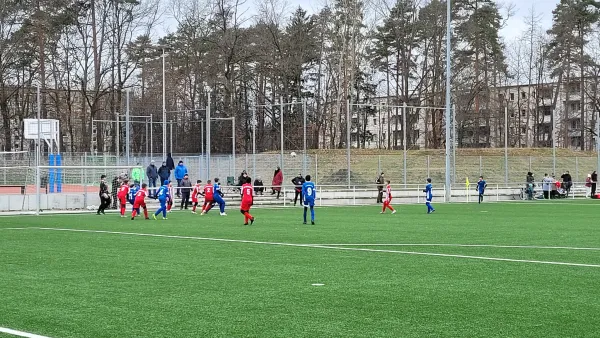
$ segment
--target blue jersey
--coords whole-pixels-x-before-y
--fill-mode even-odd
[[[485,180],[480,180],[482,181],[478,181],[477,185],[477,189],[481,195],[484,191],[486,186],[487,185]]]
[[[130,202],[133,203],[134,199],[135,201],[135,196],[138,191],[139,191],[140,187],[136,185],[132,186],[129,191],[128,197],[127,197]]]
[[[431,202],[432,200],[432,184],[430,183],[428,183],[425,188],[425,192],[426,196],[425,195],[426,201]]]
[[[220,183],[216,183],[214,184],[215,198],[218,195],[220,197],[224,196],[223,195],[222,189]]]
[[[166,201],[169,196],[169,188],[167,185],[163,185],[158,189],[157,194],[157,196],[160,201]]]
[[[316,192],[315,185],[312,181],[308,181],[302,184],[302,191],[303,199],[306,201],[315,201],[316,197]]]

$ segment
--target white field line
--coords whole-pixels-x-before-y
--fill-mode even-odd
[[[596,251],[600,251],[600,248],[592,247],[582,247],[560,246],[547,246],[525,245],[506,245],[484,244],[466,244],[444,243],[314,243],[312,244],[299,244],[297,245],[318,246],[347,247],[360,246],[371,246],[388,247],[392,246],[409,247],[452,247],[497,248],[506,248],[555,250],[569,250]],[[0,228],[0,230],[23,230],[32,228],[35,229],[41,229],[38,227],[15,227],[11,228]],[[46,229],[56,229],[54,228],[43,228]],[[295,244],[293,243],[283,243],[286,244]],[[79,229],[71,229],[74,231]],[[213,239],[217,241],[221,239]]]
[[[55,228],[33,227],[19,229],[22,230],[27,229],[53,231],[76,232],[91,233],[110,234],[159,238],[182,239],[219,242],[240,243],[277,246],[298,247],[314,248],[345,251],[373,252],[382,253],[387,253],[441,257],[461,258],[468,259],[493,261],[512,262],[538,264],[556,265],[600,268],[599,264],[590,264],[534,260],[514,259],[493,257],[477,256],[423,252],[374,249],[323,245],[317,244],[302,244],[279,242],[272,242],[248,240],[213,238],[189,236],[170,235],[139,233],[125,232],[98,230],[76,229]]]
[[[16,336],[30,338],[50,338],[48,337],[30,333],[11,329],[2,327],[0,327],[0,332]]]
[[[328,243],[326,244],[316,244],[314,245],[337,246],[378,246],[385,247],[390,246],[413,247],[470,247],[493,248],[507,248],[530,249],[544,249],[567,250],[579,250],[600,251],[600,248],[588,247],[551,246],[520,245],[504,245],[482,244],[461,244],[439,243],[362,243]]]

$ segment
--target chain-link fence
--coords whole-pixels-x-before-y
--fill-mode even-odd
[[[205,155],[173,154],[175,165],[180,161],[185,165],[192,180],[219,177],[223,183],[229,176],[235,183],[244,169],[253,179],[260,177],[266,185],[271,183],[276,168],[280,166],[284,174],[284,184],[289,184],[294,176],[310,174],[317,184],[372,184],[381,172],[395,184],[420,184],[429,176],[436,182],[443,183],[445,172],[445,159],[443,154],[427,154],[423,152],[407,152],[407,166],[404,172],[402,153],[385,155],[353,153],[348,169],[346,153],[338,151],[308,154],[305,158],[301,153],[296,156],[285,154],[282,159],[280,153],[255,155],[249,154],[225,155],[212,155],[208,166]],[[564,172],[569,171],[574,181],[584,181],[587,175],[597,168],[597,156],[580,156],[508,156],[508,182],[505,182],[506,170],[504,156],[478,155],[457,156],[453,165],[455,169],[452,178],[454,184],[464,183],[468,177],[473,183],[479,175],[483,175],[487,181],[495,183],[524,182],[527,172],[532,172],[539,179],[547,174],[555,175],[558,180]],[[2,153],[0,157],[0,186],[33,184],[33,177],[27,169],[36,165],[33,153]],[[132,156],[128,164],[122,155],[119,159],[114,155],[108,154],[100,155],[82,153],[61,155],[62,166],[96,166],[137,165],[146,168],[153,159],[157,168],[161,166],[164,159],[158,157]],[[44,155],[40,165],[49,165],[48,157]]]

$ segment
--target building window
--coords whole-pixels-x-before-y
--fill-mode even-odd
[[[578,101],[572,101],[569,106],[570,110],[570,111],[575,112],[579,112],[580,110],[580,102]]]
[[[577,130],[580,129],[581,124],[581,120],[579,119],[571,119],[570,124],[571,129]]]
[[[543,106],[539,108],[542,112],[544,116],[551,116],[552,114],[552,107],[550,106]]]
[[[373,125],[375,125],[376,127],[377,123],[377,119],[373,119]]]
[[[382,118],[382,124],[386,124],[386,119],[384,118]]]
[[[510,101],[514,101],[515,97],[514,93],[510,93]]]
[[[522,109],[521,112],[521,116],[524,117],[526,116],[526,111],[527,113],[526,109]]]
[[[526,127],[521,127],[521,134],[525,134],[526,132]]]
[[[521,97],[522,99],[526,99],[526,93],[525,92],[521,92]]]

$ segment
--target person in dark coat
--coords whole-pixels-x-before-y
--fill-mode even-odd
[[[596,193],[597,183],[598,176],[596,171],[593,171],[591,175],[591,196],[594,197],[595,197]]]
[[[254,191],[258,196],[258,194],[263,195],[264,193],[264,185],[262,180],[260,176],[259,176],[255,179],[254,184]]]
[[[377,198],[377,202],[375,203],[383,203],[383,195],[384,179],[384,172],[381,172],[376,181],[378,192]]]
[[[248,176],[246,171],[244,169],[238,178],[238,186],[241,187],[242,185],[246,183],[246,179]]]
[[[305,181],[301,174],[298,174],[298,176],[291,180],[294,186],[295,195],[294,200],[294,205],[295,207],[299,196],[300,200],[300,205],[302,205],[303,204],[302,187]]]
[[[571,175],[570,175],[569,171],[567,171],[561,176],[562,182],[562,186],[565,191],[566,191],[568,197],[571,188],[573,184]]]
[[[164,182],[169,180],[170,176],[170,170],[168,167],[166,162],[163,162],[161,167],[158,170],[158,174],[160,178],[160,182],[161,184]]]
[[[166,165],[169,170],[170,171],[171,171],[175,168],[175,164],[173,159],[171,153],[168,153],[167,156],[166,161]]]

